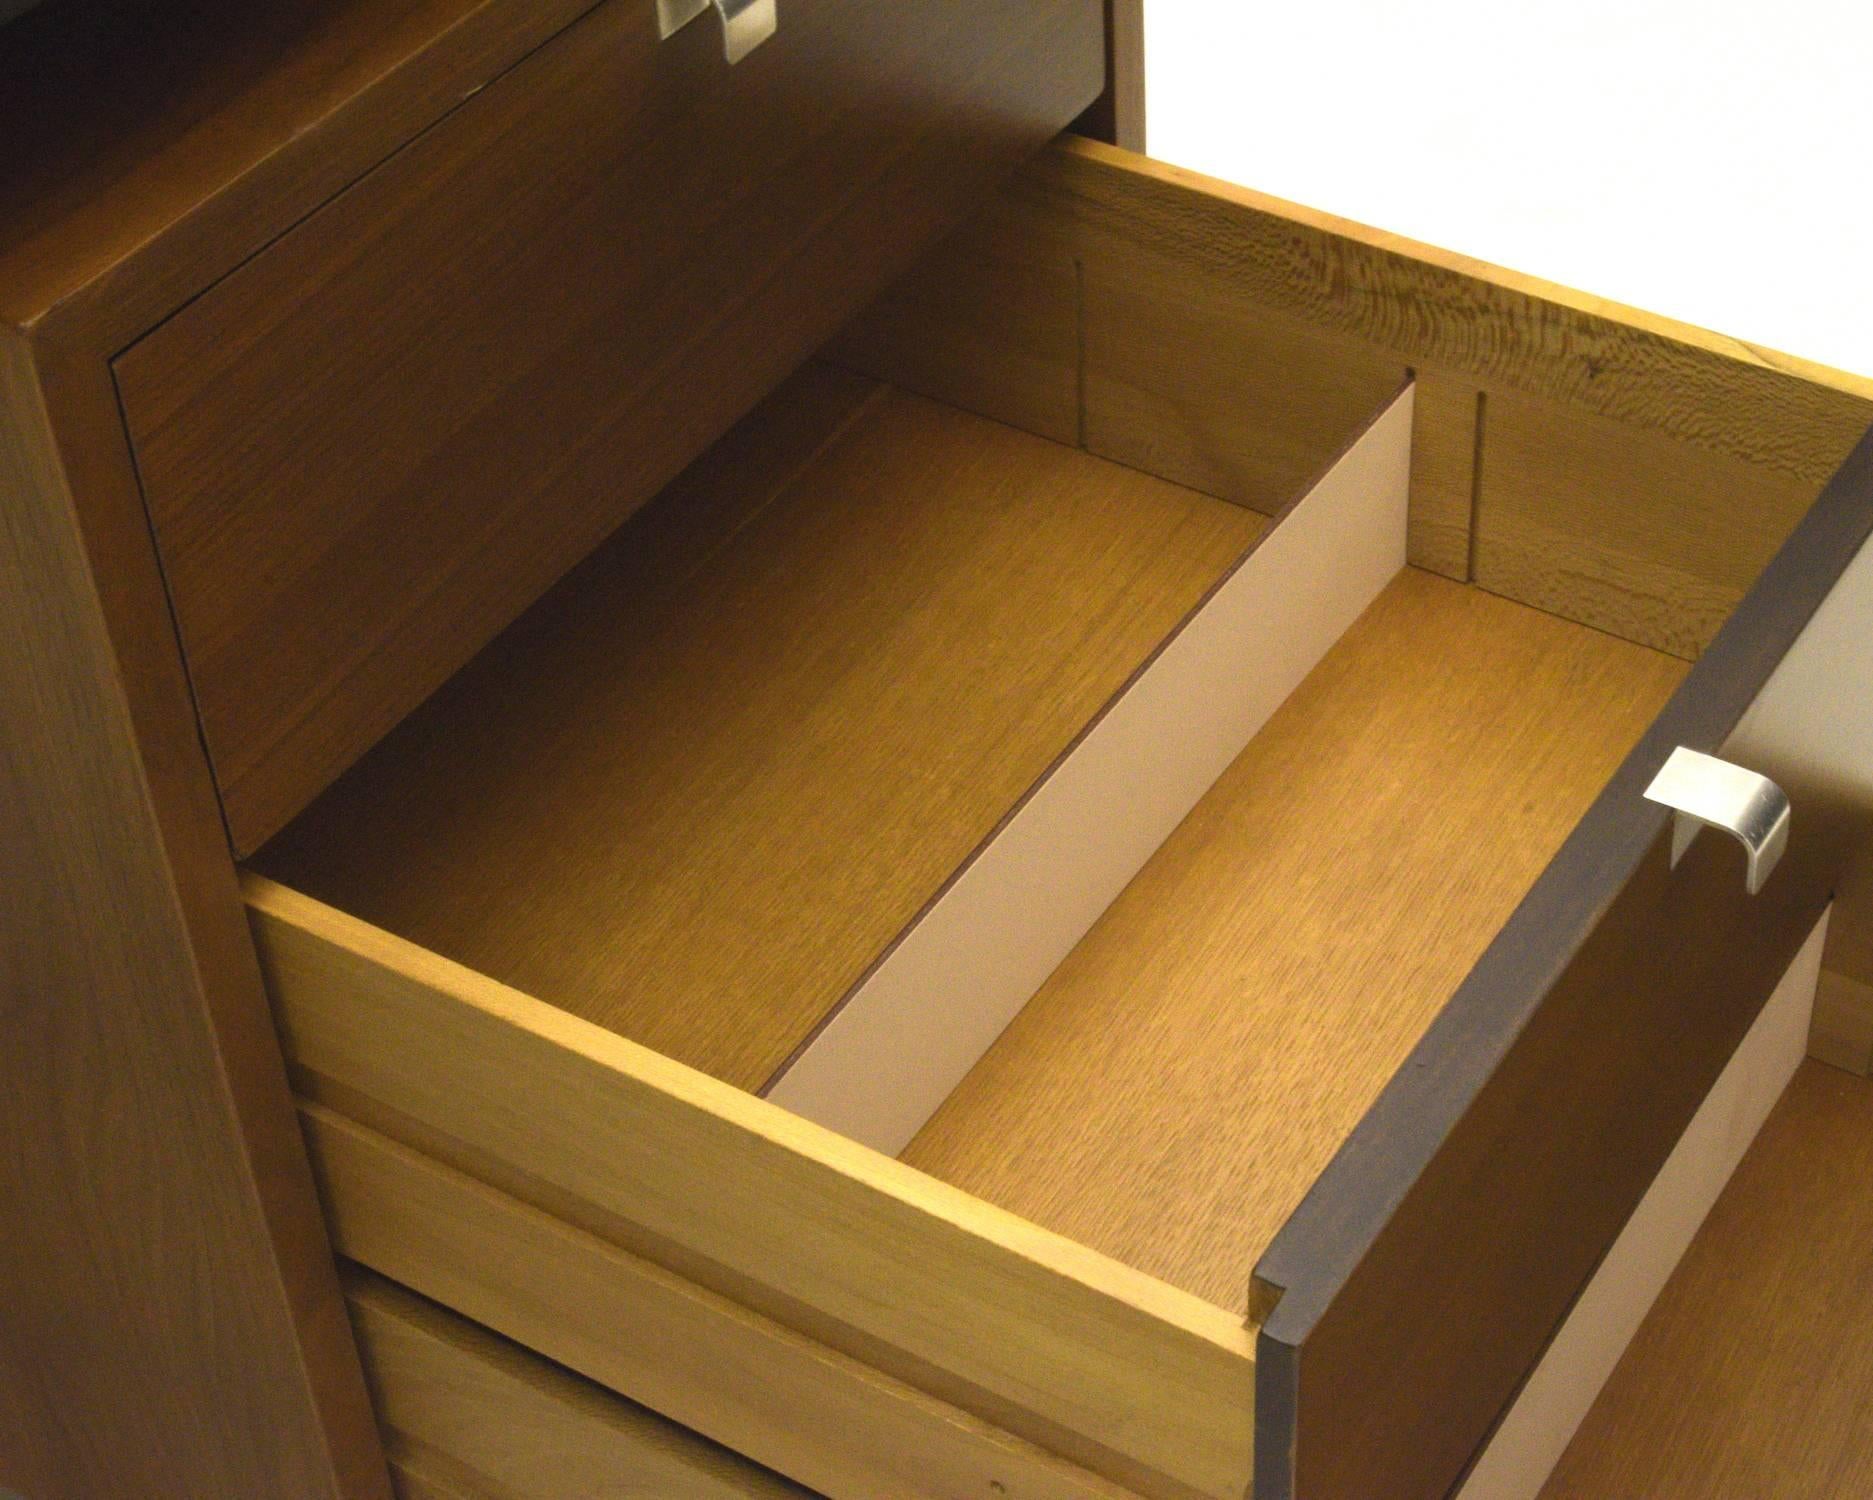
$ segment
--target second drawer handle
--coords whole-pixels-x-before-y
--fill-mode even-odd
[[[740,61],[759,45],[774,35],[777,29],[777,0],[658,0],[659,36],[666,39],[698,17],[712,5],[721,19],[727,61],[732,64]]]
[[[1643,794],[1646,798],[1674,810],[1671,863],[1674,868],[1701,827],[1717,827],[1739,839],[1747,852],[1747,891],[1753,895],[1760,891],[1787,846],[1791,814],[1789,800],[1781,788],[1770,779],[1723,760],[1682,746],[1675,748]]]

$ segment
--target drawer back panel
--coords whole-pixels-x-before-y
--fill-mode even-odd
[[[116,377],[235,849],[250,852],[820,343],[982,189],[1093,98],[1103,76],[1102,12],[1091,0],[1062,0],[983,13],[958,3],[874,7],[843,0],[794,7],[776,37],[732,68],[706,23],[659,43],[651,5],[610,0],[556,38],[117,358]]]

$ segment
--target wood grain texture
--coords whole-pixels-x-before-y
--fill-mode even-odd
[[[1279,711],[904,1153],[906,1162],[1228,1308],[1243,1306],[1250,1267],[1682,675],[1673,660],[1421,572],[1403,572]]]
[[[831,428],[841,403],[872,389],[854,376],[820,370],[782,393],[739,438],[741,462],[712,463],[658,512],[691,520],[699,490],[746,522],[688,569],[651,535],[629,529],[306,814],[258,863],[270,874],[377,925],[741,1087],[759,1088],[1259,531],[1244,511],[925,400],[884,390],[844,428]]]
[[[1819,492],[1816,483],[1689,445],[1662,431],[1632,426],[1569,405],[1509,390],[1489,396],[1475,539],[1475,581],[1487,588],[1683,657],[1699,654]]]
[[[1249,1476],[1248,1335],[1237,1319],[1183,1292],[1011,1216],[735,1089],[257,876],[246,885],[255,934],[289,1059],[306,1085],[342,1108],[541,1208],[1122,1484],[1153,1496],[1239,1496]]]
[[[504,1500],[602,1500],[606,1497],[668,1497],[672,1500],[811,1500],[810,1493],[641,1406],[634,1405],[379,1277],[353,1271],[345,1280],[346,1295],[380,1420],[391,1445],[450,1460]]]
[[[397,1500],[502,1500],[470,1487],[471,1483],[455,1472],[444,1472],[443,1465],[433,1456],[406,1448],[390,1455],[389,1462]]]
[[[603,4],[121,356],[115,369],[236,850],[248,853],[768,391],[1000,175],[1072,116],[1098,86],[1101,29],[1094,0],[1055,0],[983,14],[958,0],[915,8],[839,0],[805,8],[747,66],[727,68],[706,26],[660,43],[651,6]]]
[[[362,1500],[386,1494],[386,1479],[213,803],[107,383],[92,381],[0,330],[0,627],[8,644],[0,656],[0,864],[13,873],[0,934],[0,1133],[0,1188],[9,1226],[0,1239],[0,1326],[0,1484],[45,1500],[121,1495],[292,1494]]]
[[[1031,1500],[1120,1500],[1129,1493],[966,1413],[441,1164],[314,1103],[302,1107],[338,1247],[344,1253],[593,1380],[818,1491],[845,1500],[934,1500],[1005,1493]]]
[[[1484,458],[1497,483],[1487,562],[1495,589],[1679,654],[1694,655],[1873,417],[1873,383],[1088,142],[1065,140],[1027,166],[971,240],[920,268],[903,300],[929,310],[923,319],[902,318],[866,368],[922,370],[938,348],[951,398],[1016,423],[1030,418],[1002,389],[1003,373],[1033,359],[1040,346],[1021,330],[1063,314],[1065,277],[1003,276],[996,268],[1042,252],[1084,275],[1084,434],[1093,450],[1263,510],[1344,440],[1336,409],[1358,385],[1415,369],[1426,394],[1424,445],[1413,560],[1451,576],[1465,576],[1469,484],[1461,399],[1440,406],[1439,386],[1501,396],[1505,453]]]
[[[1702,1500],[1714,1495],[1747,1495],[1765,1500],[1846,1500],[1873,1492],[1873,1305],[1865,1292],[1873,1271],[1873,1084],[1811,1061],[1803,1065],[1617,1368],[1541,1495],[1544,1500],[1599,1500],[1612,1495],[1644,1495],[1650,1500]]]
[[[1472,520],[1476,494],[1476,461],[1483,435],[1478,426],[1483,397],[1473,383],[1438,370],[1418,369],[1414,382],[1414,421],[1408,547],[1408,559],[1414,565],[1461,582],[1471,581]]]
[[[1576,403],[1592,411],[1811,482],[1824,483],[1864,430],[1873,406],[1873,381],[1761,348],[1091,142],[1066,137],[1028,169],[1016,190],[1038,193],[1094,244],[1125,248],[1141,260],[1180,263],[1216,296],[1246,299],[1392,351],[1409,363],[1468,373],[1492,389],[1500,386]]]
[[[1824,968],[1817,991],[1810,1041],[1811,1056],[1862,1078],[1873,1073],[1873,984]]]
[[[830,342],[823,356],[851,369],[1074,447],[1081,441],[1079,276],[1071,245],[1058,222],[1018,195],[1001,193],[883,293]]]
[[[0,320],[69,336],[79,324],[95,332],[101,354],[114,352],[591,6],[594,0],[550,0],[522,5],[476,0],[285,0],[262,7],[212,0],[181,8],[148,0],[65,0],[15,22],[0,39]]]
[[[1873,848],[1859,853],[1843,874],[1835,900],[1837,919],[1831,921],[1828,950],[1824,962],[1826,967],[1866,985],[1873,986]]]
[[[1108,243],[1092,245],[1083,259],[1084,335],[1084,442],[1089,451],[1272,515],[1307,488],[1404,380],[1406,363],[1392,354],[1313,322],[1230,299],[1203,265],[1131,253],[1131,247]]]

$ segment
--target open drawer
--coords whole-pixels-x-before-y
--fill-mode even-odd
[[[1443,1496],[1487,1435],[1823,909],[1868,798],[1825,748],[1845,731],[1811,708],[1838,680],[1873,503],[1865,449],[1810,503],[1868,419],[1862,397],[1684,330],[1625,316],[1094,147],[1058,147],[972,228],[708,454],[259,853],[246,892],[340,1252],[797,1482],[831,1495]],[[1707,835],[1673,862],[1669,811],[1642,794],[1675,746],[1732,757],[1782,783],[1799,811],[1788,854],[1752,896],[1736,848]]]

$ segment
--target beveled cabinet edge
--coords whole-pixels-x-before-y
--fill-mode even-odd
[[[1252,1336],[1237,1316],[998,1209],[778,1108],[268,880],[249,874],[243,889],[287,1053],[305,1090],[379,1113],[372,1126],[418,1136],[422,1148],[542,1207],[1131,1488],[1157,1495],[1237,1496],[1249,1478]],[[984,1337],[982,1329],[1019,1327],[1022,1338]]]
[[[1739,873],[1712,842],[1686,859],[1676,878],[1695,880],[1713,931],[1742,930],[1745,912],[1761,915],[1770,940],[1739,956],[1722,1020],[1702,1023],[1644,1080],[1649,1115],[1632,1121],[1618,1113],[1631,1097],[1576,1098],[1574,1110],[1598,1106],[1612,1118],[1592,1117],[1611,1152],[1571,1186],[1568,1218],[1517,1227],[1508,1212],[1464,1218],[1465,1254],[1486,1241],[1519,1269],[1513,1332],[1470,1302],[1457,1317],[1427,1236],[1444,1175],[1453,1177],[1488,1106],[1528,1083],[1528,1060],[1552,1049],[1611,945],[1642,946],[1646,909],[1662,910],[1670,813],[1639,795],[1670,750],[1679,744],[1717,753],[1873,529],[1873,432],[1853,451],[1305,1199],[1257,1265],[1251,1306],[1259,1319],[1256,1500],[1318,1500],[1361,1493],[1347,1474],[1370,1461],[1400,1496],[1442,1496],[1503,1411],[1631,1211],[1768,992],[1757,973],[1780,975],[1825,904],[1847,848],[1811,815],[1803,831],[1814,852],[1791,861],[1762,897],[1745,898]],[[1434,1347],[1387,1347],[1385,1307],[1401,1313],[1404,1298],[1416,1313],[1444,1308],[1454,1364],[1438,1370]],[[1382,1439],[1373,1424],[1390,1421],[1444,1424],[1443,1460],[1427,1468],[1399,1468],[1410,1430]],[[1358,1391],[1411,1371],[1428,1383],[1409,1413],[1357,1412]],[[1336,1420],[1362,1422],[1361,1449],[1313,1484],[1309,1456],[1333,1445],[1309,1433]],[[1575,1038],[1610,1059],[1632,1042],[1636,995],[1624,1023]],[[1472,1355],[1486,1347],[1489,1362],[1514,1371],[1500,1389],[1466,1389]],[[1568,1076],[1599,1089],[1612,1067],[1575,1067]],[[1332,1411],[1306,1399],[1310,1381],[1333,1386]],[[1544,1286],[1538,1272],[1563,1261],[1571,1273]]]

